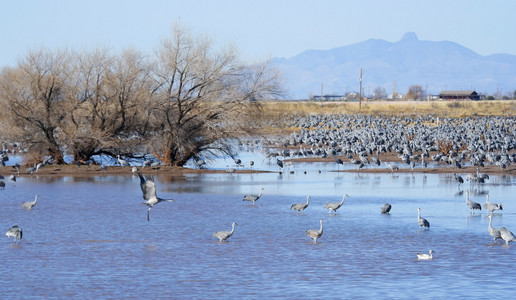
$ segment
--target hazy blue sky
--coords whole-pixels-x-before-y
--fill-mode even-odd
[[[465,1],[443,0],[422,1],[410,0],[307,1],[303,0],[282,1],[276,0],[239,1],[235,0],[209,1],[183,0],[177,1],[141,0],[0,0],[0,66],[13,65],[29,50],[44,46],[52,49],[68,47],[77,49],[99,45],[107,45],[116,50],[131,46],[149,53],[163,37],[169,36],[172,25],[178,20],[194,32],[208,35],[219,46],[229,43],[235,44],[243,59],[259,60],[271,57],[290,57],[309,49],[328,49],[347,45],[373,38],[396,42],[407,32],[415,32],[421,40],[440,41],[445,40],[456,42],[482,55],[498,53],[516,54],[516,1],[510,0],[501,1],[469,0]]]

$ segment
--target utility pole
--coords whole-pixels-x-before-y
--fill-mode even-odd
[[[359,80],[360,84],[359,97],[359,110],[361,109],[362,93],[362,78],[363,72],[361,67],[360,72],[360,76]]]
[[[321,83],[321,102],[320,104],[322,107],[323,103],[323,83]]]

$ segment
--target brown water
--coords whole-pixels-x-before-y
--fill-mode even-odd
[[[271,297],[294,298],[421,298],[468,297],[481,298],[514,293],[516,246],[494,244],[487,230],[488,219],[484,211],[471,215],[460,192],[470,190],[472,200],[484,204],[484,194],[489,193],[491,202],[503,202],[504,211],[493,216],[493,227],[505,226],[516,233],[516,178],[495,176],[485,186],[466,185],[460,190],[449,174],[343,174],[311,171],[306,174],[283,175],[273,174],[223,174],[189,175],[179,182],[165,176],[156,177],[159,195],[176,199],[174,203],[160,203],[151,210],[151,221],[147,222],[138,178],[129,176],[89,178],[27,176],[7,185],[0,193],[3,208],[0,212],[1,227],[5,232],[13,225],[19,225],[25,233],[19,246],[4,236],[0,251],[2,259],[0,298],[46,297],[187,298],[260,298]],[[221,243],[211,236],[217,230],[231,230],[231,222],[237,222],[236,231],[227,243]],[[328,215],[323,203],[340,201],[344,192],[350,195],[336,215]],[[318,229],[320,218],[324,218],[324,232],[317,245],[304,234],[307,229]],[[262,185],[266,190],[254,207],[241,199],[244,194],[257,193]],[[312,195],[310,206],[302,213],[290,211],[290,204],[306,201],[306,194]],[[417,207],[431,224],[430,230],[418,230]],[[433,261],[417,261],[416,253],[435,249]],[[22,210],[20,203],[33,200],[35,194],[41,195],[33,211]],[[380,207],[389,201],[393,207],[390,215],[380,215]]]

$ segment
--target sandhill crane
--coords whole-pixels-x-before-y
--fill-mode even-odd
[[[499,229],[493,228],[491,224],[492,224],[492,215],[488,215],[489,220],[488,229],[489,234],[493,237],[495,244],[498,239],[503,240],[501,236],[501,233]]]
[[[416,254],[419,261],[420,260],[431,260],[433,259],[433,255],[434,251],[433,250],[429,250],[429,254],[422,253],[418,253]]]
[[[309,196],[307,196],[307,200],[306,203],[302,203],[292,204],[290,208],[292,210],[304,211],[309,205],[309,200],[312,198]]]
[[[337,163],[338,169],[339,172],[339,165],[343,165],[343,161],[335,156],[334,155],[334,161]]]
[[[395,169],[396,171],[399,170],[399,167],[391,164],[387,164],[386,162],[386,165],[391,171],[392,174]]]
[[[509,243],[510,242],[516,242],[516,236],[510,231],[505,227],[504,227],[499,228],[499,229],[501,237],[506,243],[507,246]]]
[[[486,197],[486,201],[484,204],[484,209],[492,213],[496,210],[503,210],[503,205],[500,203],[491,203],[489,200],[489,194],[487,194]]]
[[[430,228],[430,224],[426,219],[421,217],[421,211],[420,213],[421,209],[419,207],[418,210],[418,222],[421,230],[423,226],[424,227]]]
[[[120,155],[117,155],[118,163],[119,161],[120,166],[125,167],[125,166],[129,166],[129,163],[125,160],[120,158]]]
[[[15,225],[16,226],[12,226],[6,233],[6,235],[8,238],[13,237],[15,243],[20,241],[22,238],[22,234],[23,234],[22,230],[19,226]]]
[[[454,178],[459,184],[459,185],[463,183],[464,183],[464,179],[459,175],[458,176],[455,172],[454,174]]]
[[[46,160],[41,163],[38,163],[36,166],[36,170],[35,168],[36,173],[38,173],[40,169],[47,165],[48,161],[49,160]]]
[[[332,211],[336,213],[336,212],[343,204],[346,197],[349,195],[345,194],[344,195],[341,202],[339,203],[326,203],[324,206],[324,208],[329,209],[329,215]]]
[[[145,177],[138,173],[140,180],[140,185],[143,195],[143,199],[147,201],[141,202],[148,206],[147,216],[147,220],[150,221],[150,211],[153,206],[164,201],[173,202],[176,200],[170,199],[165,199],[157,197],[156,192],[156,188],[153,176],[149,175],[145,176]]]
[[[383,205],[381,209],[381,214],[389,214],[390,211],[392,207],[390,204],[387,203]]]
[[[470,214],[473,214],[473,210],[481,210],[481,206],[480,204],[469,199],[469,191],[466,191],[466,203],[470,210]]]
[[[306,231],[306,235],[314,240],[314,244],[317,243],[317,239],[323,234],[323,219],[320,219],[320,228],[321,229],[317,230],[310,229]]]
[[[30,210],[36,205],[38,198],[39,195],[35,195],[35,197],[34,201],[30,201],[24,202],[20,205],[27,210]]]
[[[234,222],[232,224],[232,230],[230,231],[218,231],[213,234],[213,237],[218,238],[220,243],[221,242],[226,241],[228,238],[232,236],[235,230],[235,226],[238,223]]]
[[[477,178],[481,178],[485,180],[487,179],[487,180],[489,179],[489,175],[488,175],[484,173],[480,173],[480,169],[478,167],[476,173]]]
[[[260,198],[264,189],[262,186],[258,195],[251,195],[253,194],[245,195],[243,197],[243,201],[249,201],[254,205],[256,200],[257,201]]]

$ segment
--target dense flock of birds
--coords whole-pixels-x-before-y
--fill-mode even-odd
[[[269,157],[281,156],[285,158],[304,157],[333,157],[338,167],[345,162],[337,156],[347,157],[350,163],[356,165],[358,170],[370,164],[381,165],[379,157],[382,153],[397,153],[401,163],[413,168],[417,166],[427,167],[427,160],[449,164],[460,168],[467,165],[477,167],[477,172],[466,177],[471,183],[483,183],[489,179],[489,175],[479,172],[487,163],[505,169],[516,161],[516,141],[515,137],[516,121],[515,117],[483,117],[449,118],[440,119],[432,116],[414,116],[394,117],[355,115],[311,115],[304,117],[294,118],[289,126],[301,129],[287,137],[276,141],[276,145],[284,149],[269,153]],[[159,202],[173,202],[173,199],[164,199],[157,196],[155,182],[152,176],[139,174],[137,168],[133,167],[132,172],[138,175],[145,205],[147,205],[147,220],[150,221],[150,210]],[[484,209],[490,213],[488,231],[495,243],[500,239],[508,244],[516,241],[514,234],[505,227],[492,228],[491,215],[498,210],[503,210],[502,203],[491,203],[487,194]],[[237,223],[233,222],[231,231],[217,231],[212,235],[221,242],[225,242],[234,234]],[[308,229],[305,234],[316,243],[323,233],[323,219],[320,219],[320,229]],[[13,237],[18,244],[22,238],[22,229],[16,225],[7,230],[6,237]],[[348,195],[344,194],[341,202],[327,203],[323,207],[336,214]],[[475,210],[482,210],[482,205],[469,199],[469,192],[466,192],[466,204],[473,215]],[[306,203],[296,203],[291,205],[290,209],[302,212],[310,205],[310,196],[306,196]],[[249,201],[253,205],[261,198],[264,189],[262,187],[257,195],[243,195],[243,201]],[[417,221],[421,229],[430,229],[430,222],[421,216],[421,210],[419,207]],[[27,210],[33,209],[39,199],[37,194],[34,200],[22,203],[22,207]],[[37,172],[49,162],[43,161],[25,170],[30,173]],[[418,259],[432,259],[434,251],[429,249],[429,254],[417,254]],[[3,149],[0,153],[0,162],[4,166],[7,159],[7,152]],[[392,206],[388,203],[380,208],[382,214],[389,214]],[[280,168],[288,166],[291,162],[277,159],[277,163]],[[117,160],[120,166],[131,166],[118,155]],[[454,178],[459,184],[463,184],[465,179],[454,173]],[[398,166],[394,164],[384,164],[392,171],[397,170]],[[202,160],[197,160],[196,165],[202,169],[206,163]],[[151,166],[156,162],[146,160],[141,167]],[[0,188],[5,188],[3,175],[0,179]],[[236,166],[243,166],[241,160],[235,159]],[[16,182],[16,177],[12,174],[9,179]],[[20,166],[14,165],[17,170],[19,176]],[[251,169],[255,162],[250,162]],[[234,173],[234,169],[226,172]]]
[[[430,161],[446,164],[458,167],[471,166],[483,167],[488,164],[495,165],[504,170],[516,161],[516,117],[489,117],[441,118],[433,116],[397,116],[341,115],[309,115],[305,117],[292,118],[291,122],[284,126],[300,129],[286,137],[280,137],[275,140],[270,140],[271,144],[283,149],[269,153],[269,157],[282,157],[286,159],[301,157],[334,157],[338,167],[344,163],[340,157],[345,157],[359,169],[372,165],[382,165],[379,156],[383,153],[396,153],[400,164],[411,168],[427,166]],[[392,171],[398,168],[397,164],[384,164]],[[476,177],[470,180],[481,180]]]

